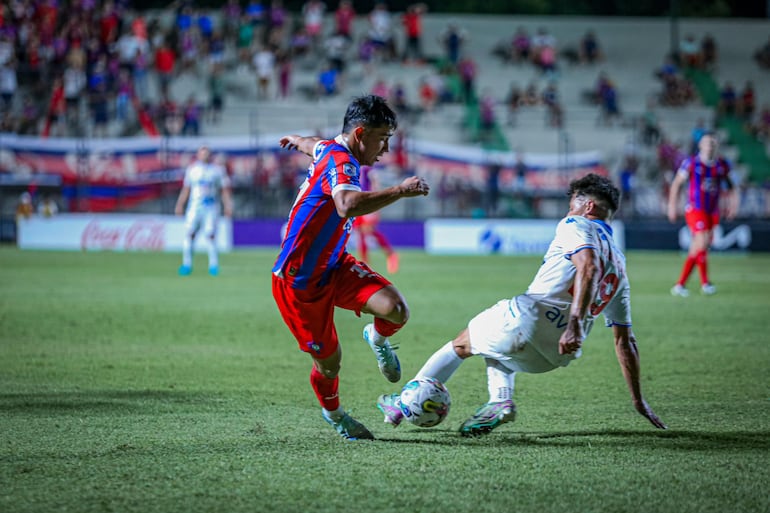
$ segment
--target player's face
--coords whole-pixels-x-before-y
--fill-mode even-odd
[[[351,149],[361,165],[372,165],[379,160],[381,156],[389,151],[389,140],[393,133],[390,127],[381,127],[369,128],[359,127],[356,130],[358,140],[357,149]]]
[[[208,161],[210,157],[210,152],[209,148],[205,147],[202,147],[198,149],[197,154],[197,159],[202,162],[208,162]]]
[[[569,216],[583,216],[586,212],[588,208],[589,200],[584,196],[580,196],[574,193],[570,200],[569,205],[569,210],[567,214]]]
[[[705,135],[700,138],[699,144],[699,149],[701,153],[701,158],[708,160],[712,160],[715,156],[717,148],[717,142],[715,137],[711,135]]]

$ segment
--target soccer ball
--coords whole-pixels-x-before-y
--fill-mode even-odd
[[[403,387],[400,397],[401,410],[406,420],[417,426],[426,428],[435,426],[442,422],[450,412],[451,398],[448,390],[441,382],[433,378],[421,378],[410,381]]]

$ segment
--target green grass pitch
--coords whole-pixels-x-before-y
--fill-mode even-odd
[[[671,429],[659,432],[634,411],[613,352],[611,332],[598,323],[584,346],[584,356],[565,369],[542,375],[518,375],[515,395],[520,417],[484,438],[464,439],[455,430],[487,398],[483,362],[471,358],[448,383],[454,404],[447,420],[435,429],[386,426],[374,403],[379,394],[397,390],[379,374],[373,356],[359,335],[367,320],[341,310],[335,316],[344,351],[340,390],[343,405],[379,438],[373,442],[345,442],[324,423],[308,382],[310,359],[299,351],[279,317],[270,294],[270,270],[276,251],[238,251],[221,257],[221,276],[207,276],[205,255],[196,255],[194,275],[183,279],[175,274],[180,258],[177,254],[29,252],[0,248],[0,512],[318,512],[632,512],[770,512],[770,338],[766,332],[770,306],[770,255],[715,255],[709,260],[718,295],[675,298],[668,294],[684,258],[676,253],[629,252],[635,332],[639,340],[645,397]],[[529,257],[439,257],[404,251],[400,273],[392,277],[409,302],[412,319],[392,341],[399,344],[405,383],[438,346],[452,338],[474,314],[502,298],[523,292],[541,260]],[[384,258],[374,254],[373,267],[384,270]]]

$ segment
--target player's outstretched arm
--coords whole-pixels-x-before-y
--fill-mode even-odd
[[[185,205],[189,197],[190,193],[190,186],[183,186],[178,197],[175,207],[175,215],[182,215],[184,212]]]
[[[677,218],[677,209],[680,190],[682,186],[687,179],[687,175],[677,172],[672,182],[669,193],[667,208],[667,216],[670,222],[675,222]]]
[[[337,191],[333,197],[338,214],[342,217],[353,217],[368,214],[379,210],[393,203],[399,199],[405,197],[424,196],[429,194],[430,187],[423,178],[413,176],[405,179],[400,184],[376,191],[359,191],[345,190]]]
[[[282,148],[299,151],[307,155],[312,157],[315,144],[322,138],[313,136],[306,137],[293,134],[284,136],[279,140],[279,144]]]
[[[640,381],[640,366],[637,346],[635,338],[630,327],[615,325],[613,329],[615,340],[616,355],[629,389],[635,409],[643,416],[649,420],[654,426],[660,429],[667,429],[667,427],[654,412],[644,399],[642,395]]]
[[[222,189],[221,193],[223,205],[224,215],[226,217],[232,217],[233,209],[232,191],[230,187],[226,187]]]
[[[591,301],[596,295],[599,276],[599,264],[597,252],[590,248],[585,248],[573,254],[570,259],[576,269],[573,287],[573,297],[566,329],[562,334],[559,341],[559,354],[572,354],[581,348],[584,337],[583,323],[586,318]]]

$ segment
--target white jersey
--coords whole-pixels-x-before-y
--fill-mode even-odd
[[[569,216],[559,222],[555,236],[544,257],[543,263],[526,292],[509,300],[502,300],[475,317],[468,325],[473,353],[496,359],[514,371],[544,372],[566,365],[582,354],[581,349],[571,354],[559,354],[559,339],[568,325],[576,270],[571,260],[572,256],[581,250],[592,249],[599,257],[599,284],[583,326],[585,337],[590,332],[595,317],[600,313],[604,313],[607,325],[631,325],[630,292],[625,267],[625,257],[613,241],[611,228],[604,222],[590,220],[581,216]]]
[[[573,298],[572,293],[576,269],[571,262],[572,255],[584,249],[592,249],[598,254],[600,269],[599,285],[590,307],[585,326],[587,336],[595,317],[603,311],[607,326],[618,325],[631,325],[630,297],[628,280],[625,267],[625,257],[613,240],[611,227],[602,221],[593,221],[581,216],[570,216],[561,220],[556,229],[556,234],[546,253],[541,267],[524,295],[532,299],[540,305],[539,312],[545,316],[541,319],[557,328],[559,332],[563,331]]]
[[[230,182],[224,168],[221,165],[196,161],[186,169],[184,180],[184,186],[191,188],[187,208],[187,212],[199,210],[205,208],[218,210],[218,201],[221,190],[230,186]]]

